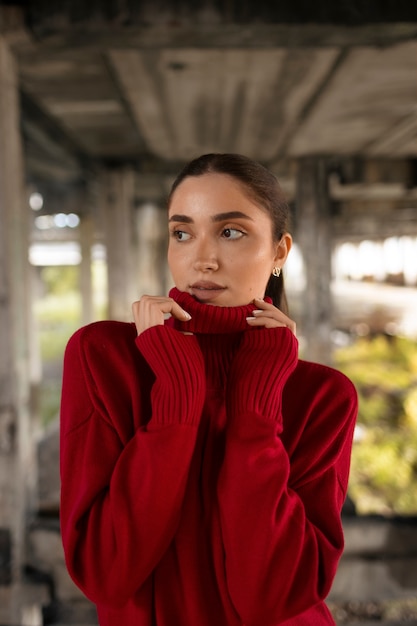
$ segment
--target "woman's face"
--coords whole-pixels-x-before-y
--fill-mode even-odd
[[[271,218],[266,210],[260,209],[248,195],[243,186],[231,176],[214,173],[184,179],[174,192],[169,209],[169,226],[170,238],[168,252],[168,261],[174,282],[178,289],[189,293],[201,302],[221,306],[238,306],[250,303],[256,297],[263,297],[273,268],[277,266],[282,267],[291,246],[291,236],[285,233],[280,242],[273,242]]]

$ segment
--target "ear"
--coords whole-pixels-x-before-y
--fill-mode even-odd
[[[284,265],[292,246],[292,236],[288,233],[284,233],[281,239],[276,245],[276,254],[274,260],[274,266],[282,267]]]

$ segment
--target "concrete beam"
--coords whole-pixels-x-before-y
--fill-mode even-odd
[[[387,207],[381,211],[375,211],[375,203],[356,203],[356,211],[345,209],[342,214],[332,218],[332,231],[333,241],[361,241],[365,239],[380,241],[388,237],[417,236],[417,208],[404,207],[392,205]]]
[[[45,111],[39,103],[26,91],[20,87],[20,97],[21,111],[23,118],[23,128],[28,139],[36,144],[40,150],[44,150],[47,167],[52,166],[47,156],[53,154],[54,160],[59,162],[61,156],[62,166],[67,166],[72,176],[78,166],[78,176],[83,177],[96,171],[97,167],[96,163],[77,143],[64,128],[60,125],[58,121]]]

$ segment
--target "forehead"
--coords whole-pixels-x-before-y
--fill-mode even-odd
[[[190,176],[184,179],[178,186],[172,195],[170,202],[169,209],[170,213],[180,205],[184,207],[194,208],[198,206],[212,207],[217,207],[220,209],[235,208],[237,204],[241,206],[251,207],[255,210],[259,210],[265,213],[265,208],[260,205],[254,198],[250,191],[242,182],[230,175],[218,173],[207,173],[199,176]]]

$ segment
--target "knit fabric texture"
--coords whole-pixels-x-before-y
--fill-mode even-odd
[[[62,536],[68,571],[83,593],[96,604],[101,626],[291,626],[335,624],[325,604],[343,548],[343,535],[340,514],[347,488],[352,437],[357,407],[356,391],[348,378],[333,369],[297,359],[297,338],[286,328],[266,329],[249,327],[246,320],[256,306],[218,307],[199,303],[189,295],[174,289],[169,293],[192,317],[188,323],[170,318],[164,325],[150,328],[137,337],[135,325],[110,321],[94,323],[77,331],[70,340],[65,353],[61,416],[61,516]]]

